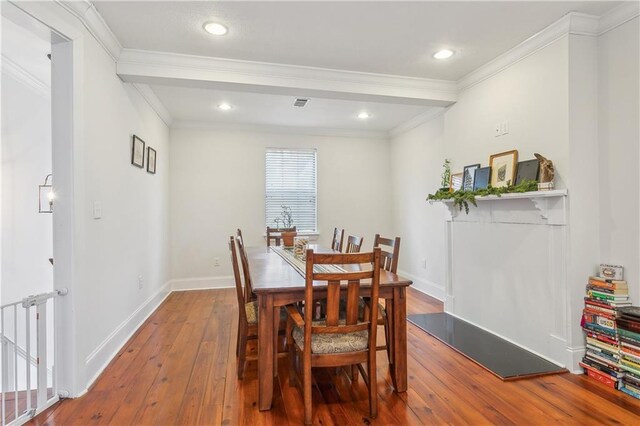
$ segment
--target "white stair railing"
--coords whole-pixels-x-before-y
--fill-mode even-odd
[[[0,412],[2,425],[21,425],[57,401],[58,398],[53,370],[48,368],[48,355],[52,348],[47,348],[47,327],[53,327],[48,323],[47,302],[57,296],[67,294],[66,289],[26,297],[20,301],[0,306],[0,371],[1,401]],[[32,319],[35,319],[35,336],[32,336]],[[35,356],[32,352],[32,339],[35,344]],[[24,313],[24,323],[20,320]],[[35,399],[32,394],[35,387]]]

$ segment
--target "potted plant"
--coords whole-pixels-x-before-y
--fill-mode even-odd
[[[281,233],[282,238],[284,246],[288,247],[292,247],[294,244],[294,237],[297,236],[297,232],[293,231],[285,231],[284,229],[289,229],[293,227],[293,220],[291,208],[282,204],[282,210],[281,215],[274,220],[278,229],[283,229]],[[282,221],[282,228],[280,228],[280,224]]]
[[[450,165],[451,161],[449,159],[445,159],[443,165],[443,169],[444,169],[441,175],[441,187],[439,191],[444,192],[450,192],[450,188],[451,170]]]

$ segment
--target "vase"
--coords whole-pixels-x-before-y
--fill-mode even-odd
[[[297,235],[297,232],[291,231],[284,231],[286,232],[282,232],[281,237],[282,235],[283,245],[286,247],[293,247],[294,243],[294,237],[298,236]]]

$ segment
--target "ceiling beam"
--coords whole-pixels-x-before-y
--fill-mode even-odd
[[[117,62],[117,73],[123,81],[132,83],[159,84],[177,86],[247,91],[272,94],[283,94],[297,96],[310,96],[343,99],[431,106],[449,106],[457,100],[457,90],[456,83],[452,81],[438,80],[298,66],[217,58],[152,51],[123,49]]]

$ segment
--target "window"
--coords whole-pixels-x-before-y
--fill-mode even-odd
[[[265,206],[266,210],[266,226],[276,226],[275,219],[281,216],[283,205],[291,208],[293,219],[293,225],[297,226],[298,231],[303,231],[317,232],[317,208],[316,149],[286,149],[268,148],[266,152],[265,172],[266,176]]]

